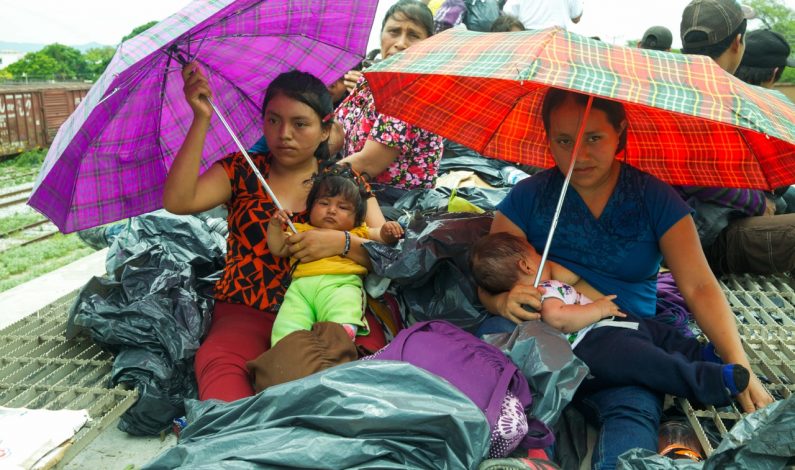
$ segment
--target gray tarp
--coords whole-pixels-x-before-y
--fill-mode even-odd
[[[565,406],[571,402],[578,387],[588,374],[588,368],[585,363],[574,355],[569,343],[559,331],[545,323],[538,321],[522,322],[512,333],[486,335],[483,339],[501,349],[517,366],[528,380],[533,396],[532,415],[551,427],[555,426]]]
[[[617,468],[625,470],[729,470],[775,470],[789,468],[795,463],[795,396],[790,396],[787,400],[778,401],[767,407],[747,415],[734,426],[713,453],[703,462],[675,461],[658,455],[647,450],[635,449],[620,456]]]
[[[197,217],[176,216],[163,211],[132,218],[129,226],[119,234],[111,246],[106,264],[110,277],[95,277],[81,290],[69,314],[66,336],[70,338],[82,333],[89,333],[96,342],[116,355],[110,379],[113,385],[122,383],[138,388],[139,399],[122,417],[118,428],[134,435],[154,435],[169,427],[173,418],[184,413],[183,398],[197,396],[192,359],[207,328],[212,304],[212,288],[223,262],[225,238]]]
[[[410,364],[394,361],[357,361],[328,369],[303,379],[270,388],[254,396],[229,403],[188,401],[188,425],[183,431],[178,445],[166,451],[143,468],[154,470],[182,468],[193,469],[311,468],[318,469],[367,468],[390,469],[420,468],[425,469],[474,469],[489,451],[489,426],[481,410],[464,395],[444,380]]]
[[[488,315],[477,299],[477,292],[468,265],[468,250],[472,243],[487,233],[491,224],[492,215],[456,214],[440,214],[426,217],[418,215],[409,223],[399,249],[385,245],[373,243],[363,244],[369,254],[374,273],[392,280],[392,287],[405,303],[412,320],[420,321],[440,319],[448,321],[463,329],[474,331]]]

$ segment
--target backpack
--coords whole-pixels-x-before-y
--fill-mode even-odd
[[[509,358],[497,348],[446,321],[433,320],[418,323],[400,331],[392,342],[369,358],[379,360],[397,360],[410,363],[445,379],[471,399],[484,413],[491,429],[495,428],[500,416],[503,401],[509,391],[515,396],[526,411],[532,404],[532,396],[526,379]],[[542,421],[528,417],[528,432],[519,445],[524,448],[546,448],[554,442],[554,435]]]
[[[466,5],[467,13],[465,19],[465,24],[468,29],[474,31],[489,32],[493,23],[501,15],[501,10],[499,5],[496,0],[466,0]]]

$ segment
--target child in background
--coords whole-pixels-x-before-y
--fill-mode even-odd
[[[576,291],[571,285],[581,282],[579,276],[557,263],[546,261],[539,286],[543,288],[541,318],[545,322],[567,334],[575,355],[587,363],[592,377],[583,386],[642,385],[656,391],[687,398],[707,405],[724,406],[729,404],[732,398],[746,389],[750,379],[749,370],[738,364],[722,364],[711,344],[703,346],[696,339],[685,337],[670,325],[620,312],[612,301],[616,296],[596,296],[594,301]],[[523,238],[507,233],[494,233],[481,239],[473,245],[470,259],[473,275],[478,286],[493,294],[511,290],[517,284],[533,284],[540,262],[540,257],[533,247]]]
[[[272,347],[288,334],[298,330],[310,330],[315,322],[333,322],[342,324],[352,341],[360,328],[368,329],[364,321],[365,298],[362,277],[368,273],[366,268],[345,257],[349,248],[350,234],[389,244],[395,243],[403,234],[402,227],[396,222],[386,222],[382,227],[368,228],[364,223],[366,212],[366,201],[371,195],[365,182],[347,165],[338,164],[327,169],[315,178],[307,199],[310,224],[295,223],[296,229],[301,232],[318,228],[344,231],[346,235],[346,245],[341,256],[326,258],[309,263],[295,265],[291,282],[274,323],[271,343]],[[290,252],[285,242],[288,216],[285,211],[277,211],[269,221],[267,244],[272,253],[279,257],[289,256]]]

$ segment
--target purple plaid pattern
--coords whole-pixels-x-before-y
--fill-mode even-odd
[[[326,83],[333,82],[354,66],[364,55],[377,1],[339,0],[196,0],[182,10],[136,37],[121,44],[106,71],[92,88],[86,98],[60,129],[49,151],[28,203],[48,217],[65,233],[144,213],[162,207],[162,190],[167,172],[191,123],[192,114],[183,97],[181,66],[163,51],[176,43],[189,59],[196,59],[208,75],[215,103],[245,145],[251,145],[261,134],[261,104],[266,87],[278,74],[294,68],[314,74]],[[202,172],[224,155],[236,150],[233,140],[215,116],[207,137],[202,160]]]
[[[682,186],[677,188],[684,198],[694,197],[702,201],[710,202],[719,206],[734,209],[748,216],[756,216],[764,214],[766,205],[765,195],[762,191],[736,188],[724,188],[689,186]]]

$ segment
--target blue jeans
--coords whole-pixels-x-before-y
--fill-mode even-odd
[[[642,448],[657,452],[658,431],[662,410],[663,396],[646,388],[635,386],[622,386],[579,394],[575,399],[577,407],[589,421],[597,427],[599,435],[592,459],[592,470],[611,470],[615,468],[618,456],[633,448]]]
[[[481,323],[476,332],[475,335],[479,338],[487,334],[498,333],[511,333],[516,328],[517,324],[499,315],[491,315]]]
[[[639,386],[622,386],[580,393],[575,398],[576,406],[590,422],[596,426],[599,431],[599,435],[592,459],[592,469],[597,470],[614,469],[618,456],[630,449],[638,447],[656,452],[657,448],[658,430],[662,412],[663,395]],[[512,332],[517,325],[501,316],[493,315],[482,322],[476,333],[478,337],[492,333]]]

